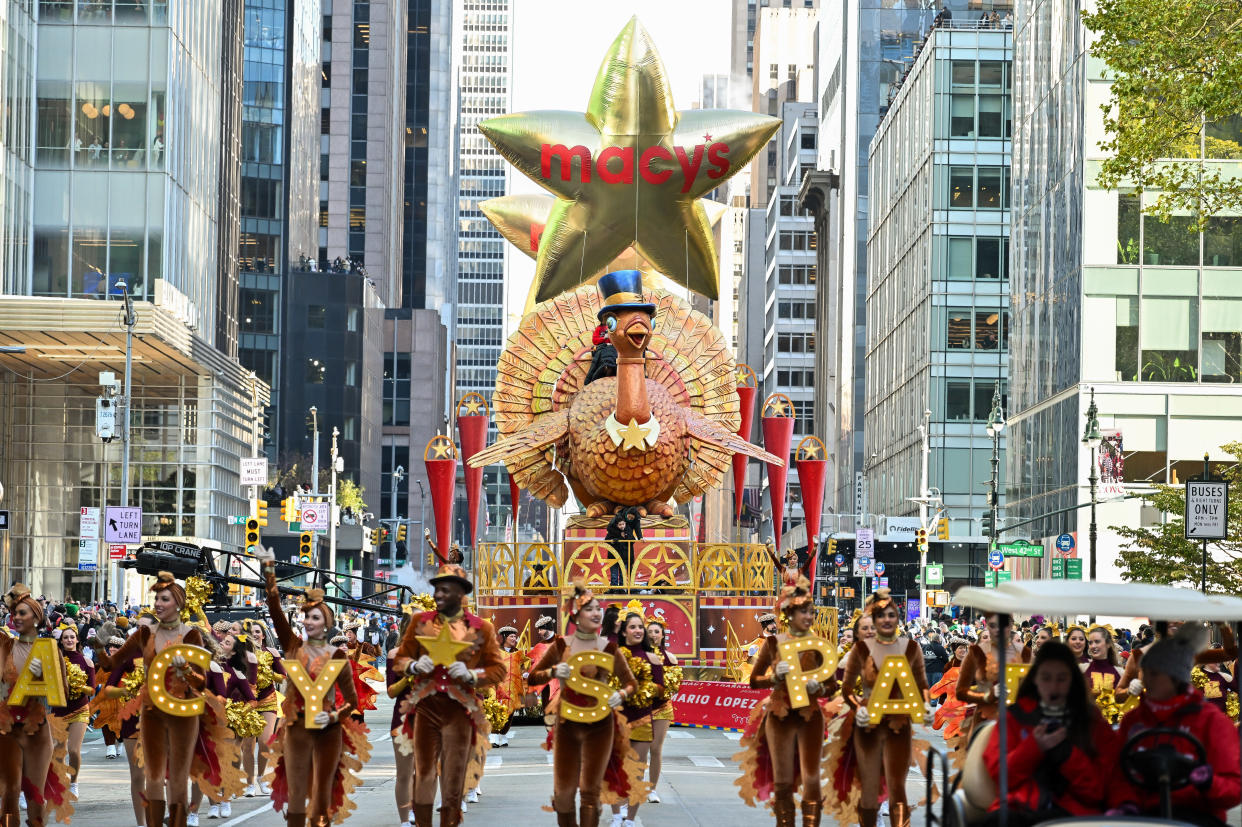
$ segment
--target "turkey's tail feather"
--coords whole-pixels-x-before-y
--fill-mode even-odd
[[[784,460],[750,443],[737,434],[730,432],[715,422],[693,411],[687,410],[685,414],[688,432],[692,439],[734,453],[741,453],[771,463],[784,466]]]

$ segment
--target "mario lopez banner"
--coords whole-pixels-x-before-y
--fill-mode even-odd
[[[752,709],[769,694],[770,690],[755,690],[745,684],[728,682],[700,681],[683,681],[674,703],[674,723],[680,725],[735,730],[746,728]]]

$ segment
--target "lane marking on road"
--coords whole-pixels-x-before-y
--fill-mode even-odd
[[[721,734],[723,734],[726,739],[733,741],[740,741],[743,733],[733,732],[725,732]]]
[[[488,769],[497,768],[502,766],[504,762],[502,756],[492,755],[488,755],[485,762],[485,768]]]
[[[271,807],[269,802],[267,805],[258,808],[248,813],[238,816],[220,824],[219,827],[233,827],[268,812],[275,814],[279,817],[279,813]]]
[[[661,772],[662,776],[666,774],[704,776],[732,777],[736,775],[736,769],[729,769],[725,771],[717,771],[686,769],[679,770],[664,768]],[[536,771],[521,771],[503,770],[484,777],[498,778],[509,777],[524,777],[529,776],[550,777],[548,770]]]
[[[696,736],[692,733],[678,730],[669,730],[667,733],[667,739],[695,739]]]
[[[550,752],[546,754],[546,763],[551,766],[554,762],[554,754]]]
[[[713,756],[691,755],[687,755],[687,759],[697,767],[723,767],[724,765],[720,760]]]

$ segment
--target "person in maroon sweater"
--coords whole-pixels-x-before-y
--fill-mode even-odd
[[[1041,645],[1030,669],[1018,688],[1016,702],[1007,708],[1007,747],[1009,824],[1018,827],[1058,818],[1100,813],[1106,800],[1106,789],[1117,750],[1114,733],[1090,699],[1076,655],[1064,644],[1052,640]],[[998,780],[1001,759],[998,728],[993,728],[984,756],[985,765],[994,782]],[[991,819],[995,819],[1000,803],[999,798],[991,805]]]
[[[1203,825],[1223,825],[1228,810],[1242,802],[1242,778],[1239,771],[1239,742],[1237,729],[1225,714],[1204,700],[1202,694],[1191,684],[1191,672],[1197,655],[1206,643],[1206,629],[1200,624],[1185,623],[1175,635],[1158,640],[1142,657],[1141,668],[1144,692],[1139,705],[1121,719],[1118,736],[1122,745],[1132,735],[1145,729],[1162,728],[1178,729],[1196,738],[1205,749],[1204,761],[1190,772],[1189,783],[1172,791],[1173,819]],[[1157,784],[1133,785],[1118,766],[1109,793],[1112,815],[1143,814],[1160,815],[1160,790]],[[1152,749],[1165,746],[1194,758],[1191,748],[1185,739],[1168,736],[1154,736],[1139,742],[1139,749]]]

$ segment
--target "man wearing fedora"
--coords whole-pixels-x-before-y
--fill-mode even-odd
[[[465,610],[462,603],[473,587],[462,567],[450,563],[441,566],[436,577],[430,578],[436,610],[417,614],[408,626],[395,657],[396,670],[412,676],[410,693],[402,705],[402,726],[395,740],[404,753],[413,752],[415,765],[414,820],[416,827],[432,827],[437,773],[439,777],[441,798],[440,827],[456,827],[462,819],[461,804],[466,782],[467,764],[477,739],[489,729],[480,698],[482,690],[503,681],[506,670],[495,631],[489,622]],[[436,663],[423,638],[441,638],[447,627],[448,644],[434,642],[429,645],[438,653],[446,646],[457,651],[449,667]]]

